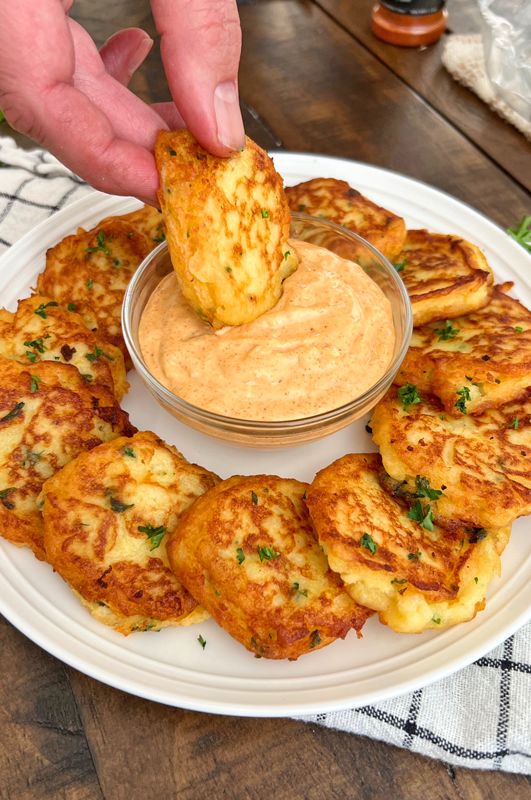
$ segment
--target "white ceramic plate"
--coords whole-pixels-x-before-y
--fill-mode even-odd
[[[503,559],[503,574],[490,587],[487,608],[471,622],[446,631],[416,635],[397,635],[371,618],[359,641],[353,632],[345,639],[293,663],[257,660],[211,621],[187,628],[138,633],[126,638],[97,623],[76,600],[64,582],[46,564],[36,561],[29,551],[0,542],[0,611],[20,630],[46,650],[84,673],[127,692],[171,705],[203,711],[254,716],[282,716],[348,708],[392,697],[425,685],[467,665],[507,637],[531,617],[531,535],[529,518],[518,521]],[[280,153],[273,158],[287,185],[317,176],[343,178],[377,202],[404,216],[408,227],[427,227],[434,231],[457,233],[482,246],[499,279],[513,279],[517,296],[531,308],[531,258],[497,226],[467,206],[433,188],[403,176],[363,164],[318,156]],[[132,388],[124,403],[137,427],[151,429],[181,449],[188,458],[226,477],[235,473],[273,473],[311,481],[316,471],[348,451],[366,451],[374,449],[361,421],[319,442],[277,451],[245,449],[219,442],[184,427],[157,405],[134,374],[129,376]],[[45,250],[80,225],[92,226],[105,216],[133,210],[137,201],[94,193],[62,210],[30,232],[0,259],[0,293],[2,304],[14,308],[17,299],[27,295],[37,273],[43,268]],[[207,642],[204,651],[196,639],[200,633]]]

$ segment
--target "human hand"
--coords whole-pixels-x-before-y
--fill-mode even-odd
[[[153,12],[162,37],[163,56],[170,86],[181,113],[173,103],[147,105],[127,89],[127,82],[150,50],[153,41],[143,31],[133,28],[118,32],[98,51],[86,31],[66,15],[72,0],[42,0],[38,3],[21,0],[14,6],[10,0],[0,0],[0,105],[9,123],[55,154],[61,161],[97,188],[110,193],[134,195],[147,202],[156,203],[157,177],[152,151],[156,135],[160,129],[182,127],[185,121],[202,144],[217,155],[225,155],[243,145],[243,127],[237,104],[236,75],[240,45],[238,19],[234,0],[212,0],[199,3],[195,0],[153,0]]]

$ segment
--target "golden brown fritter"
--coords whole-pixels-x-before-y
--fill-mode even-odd
[[[80,453],[117,436],[131,434],[136,430],[129,423],[127,414],[120,409],[111,391],[97,383],[88,384],[74,366],[47,361],[26,365],[0,357],[0,534],[17,545],[28,545],[40,559],[44,558],[41,515],[37,505],[37,499],[43,483],[68,462]]]
[[[485,594],[492,577],[500,572],[500,555],[509,539],[509,529],[477,530],[458,525],[442,528],[428,521],[422,524],[408,516],[407,508],[383,490],[378,478],[382,460],[375,454],[346,455],[319,472],[309,490],[307,502],[312,520],[331,567],[340,574],[349,592],[356,601],[378,612],[380,621],[399,632],[415,633],[430,629],[441,629],[470,619],[485,606]]]
[[[170,254],[183,294],[199,316],[214,326],[237,325],[251,321],[275,305],[282,292],[282,281],[296,269],[296,259],[289,246],[290,214],[280,178],[267,154],[247,137],[245,149],[226,158],[215,157],[206,152],[187,130],[173,132],[163,131],[158,136],[155,153],[160,179],[159,199],[164,218]]]
[[[412,304],[414,326],[424,325],[428,322],[453,318],[477,310],[488,303],[492,291],[493,277],[492,271],[482,251],[475,245],[456,236],[432,233],[424,229],[408,231],[406,241],[396,260],[396,265],[405,284]]]
[[[371,243],[388,258],[393,261],[400,252],[406,238],[406,229],[404,220],[391,212],[375,204],[344,181],[331,178],[317,178],[286,188],[286,194],[290,208],[294,211],[299,211],[329,220],[353,231]]]
[[[54,568],[70,585],[90,611],[100,620],[126,635],[134,630],[158,629],[171,625],[186,625],[203,620],[208,616],[181,584],[169,567],[166,549],[168,537],[175,528],[182,513],[195,499],[220,479],[201,467],[188,463],[178,451],[150,432],[141,432],[130,438],[122,437],[81,455],[43,486],[44,538],[47,558]]]
[[[501,405],[523,396],[531,385],[531,313],[520,302],[506,294],[512,284],[495,286],[490,304],[475,312],[458,318],[424,326],[414,331],[411,346],[395,380],[399,384],[413,383],[419,391],[437,395],[441,400],[447,413],[460,416],[461,396],[465,395],[466,413],[471,414],[480,413],[489,408]]]
[[[15,314],[3,309],[0,312],[0,355],[6,358],[18,360],[29,368],[33,364],[45,360],[71,364],[77,368],[87,382],[100,384],[113,392],[119,401],[128,389],[123,355],[120,350],[88,329],[73,303],[60,303],[42,295],[34,295],[19,302]]]
[[[331,572],[313,531],[304,501],[307,484],[272,476],[259,475],[248,477],[236,476],[224,481],[197,501],[183,516],[168,544],[168,553],[173,569],[196,599],[209,611],[217,622],[254,654],[270,658],[296,658],[346,636],[351,627],[359,632],[370,613],[355,604],[346,592],[338,576]]]
[[[510,403],[474,416],[463,414],[458,418],[448,415],[434,397],[410,404],[405,401],[412,397],[394,386],[375,409],[371,421],[373,439],[380,449],[385,470],[395,481],[404,482],[401,490],[415,493],[416,476],[426,476],[432,488],[443,492],[433,504],[434,517],[465,521],[468,525],[478,527],[504,527],[520,516],[531,513],[531,393],[522,401]]]
[[[145,205],[140,208],[132,212],[125,214],[107,218],[103,220],[99,223],[100,227],[117,219],[129,224],[142,234],[152,243],[151,245],[152,249],[166,239],[162,214],[160,210],[149,205]]]
[[[99,225],[89,231],[79,230],[77,234],[65,238],[54,247],[48,250],[46,256],[46,269],[38,276],[38,292],[58,301],[87,304],[93,309],[98,323],[98,333],[105,340],[121,348],[127,362],[128,356],[121,334],[121,310],[124,293],[135,270],[152,248],[152,242],[131,225],[116,218],[110,218],[108,222]]]

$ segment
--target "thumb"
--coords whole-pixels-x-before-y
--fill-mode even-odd
[[[241,45],[241,34],[238,14],[235,0],[170,0],[152,0],[152,10],[161,39],[161,53],[169,86],[175,103],[187,126],[205,148],[215,155],[228,156],[233,151],[243,149],[245,142],[243,124],[238,99],[237,76]]]
[[[123,85],[127,86],[133,74],[146,58],[153,45],[153,40],[142,30],[138,28],[128,28],[117,32],[110,37],[98,51],[108,73]]]

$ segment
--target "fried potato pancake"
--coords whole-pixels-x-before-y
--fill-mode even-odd
[[[286,188],[286,194],[290,208],[294,211],[299,211],[329,220],[353,231],[371,243],[390,260],[394,260],[401,250],[406,236],[406,227],[403,219],[374,203],[344,181],[331,178],[317,178]]]
[[[168,536],[173,532],[183,511],[200,495],[215,485],[219,479],[212,473],[186,461],[182,455],[151,432],[140,432],[131,438],[121,437],[81,455],[43,486],[44,539],[47,558],[54,568],[71,586],[92,614],[124,635],[136,630],[159,629],[173,625],[186,625],[201,621],[208,616],[181,584],[170,568],[166,551]]]
[[[41,295],[35,295],[19,301],[16,313],[0,309],[0,355],[6,358],[18,360],[29,368],[36,362],[49,361],[69,363],[77,368],[87,382],[100,384],[110,390],[119,401],[128,389],[123,355],[119,349],[88,329],[82,317],[76,313],[76,307],[74,303],[62,304]]]
[[[493,280],[493,274],[484,254],[477,246],[456,236],[438,234],[422,229],[407,231],[406,241],[396,261],[411,300],[415,327],[433,321],[456,317],[476,310],[486,305],[491,295]]]
[[[37,501],[43,483],[82,451],[90,449],[103,442],[121,435],[131,435],[136,429],[130,425],[127,414],[120,409],[111,391],[98,383],[88,384],[73,365],[47,361],[26,365],[0,357],[0,535],[16,544],[29,546],[38,558],[44,559],[42,520]]]
[[[47,251],[45,271],[38,276],[38,292],[57,301],[88,304],[93,310],[98,324],[98,333],[105,340],[120,348],[128,361],[128,355],[121,333],[121,310],[124,293],[136,268],[152,249],[152,242],[134,227],[118,218],[110,218],[108,222],[99,225],[89,231],[80,230],[75,235],[69,236]]]
[[[251,321],[275,305],[282,293],[282,282],[297,267],[297,259],[288,244],[290,225],[290,212],[283,190],[282,180],[267,153],[247,137],[245,149],[226,158],[215,157],[206,152],[187,130],[161,131],[158,136],[155,153],[160,179],[159,199],[165,223],[170,255],[184,296],[201,318],[218,328],[224,325],[238,325]]]
[[[402,482],[401,492],[415,495],[416,476],[425,476],[433,489],[443,492],[433,504],[434,516],[463,521],[474,527],[504,527],[520,516],[531,513],[531,391],[525,400],[510,403],[474,416],[463,414],[457,419],[447,414],[434,397],[405,407],[395,385],[376,407],[371,420],[373,439],[380,449],[385,470],[395,481]]]
[[[485,594],[490,581],[500,570],[500,554],[508,541],[510,530],[506,528],[479,532],[459,525],[445,529],[433,524],[430,531],[408,516],[407,509],[384,491],[378,478],[382,462],[377,454],[355,454],[342,457],[318,473],[308,492],[307,505],[321,544],[327,556],[331,568],[340,574],[348,591],[357,602],[378,612],[380,621],[400,633],[416,633],[431,629],[438,630],[472,619],[485,605]]]
[[[149,205],[145,205],[140,208],[132,212],[125,214],[107,218],[101,221],[99,225],[104,226],[113,222],[117,219],[132,226],[152,243],[152,248],[166,239],[165,234],[163,218],[160,210]]]
[[[168,543],[168,553],[173,569],[189,590],[223,628],[255,655],[276,659],[287,658],[292,660],[345,636],[352,627],[359,632],[370,613],[356,604],[345,591],[341,581],[330,569],[315,536],[304,501],[307,484],[272,476],[261,475],[246,477],[235,476],[222,482],[197,501],[183,516]]]
[[[531,383],[531,313],[519,301],[505,294],[513,285],[509,283],[494,287],[491,301],[483,308],[473,313],[441,323],[434,323],[414,330],[410,348],[395,380],[399,384],[414,384],[419,391],[437,395],[441,400],[447,413],[459,416],[463,395],[467,414],[476,414],[511,401],[525,394]]]

